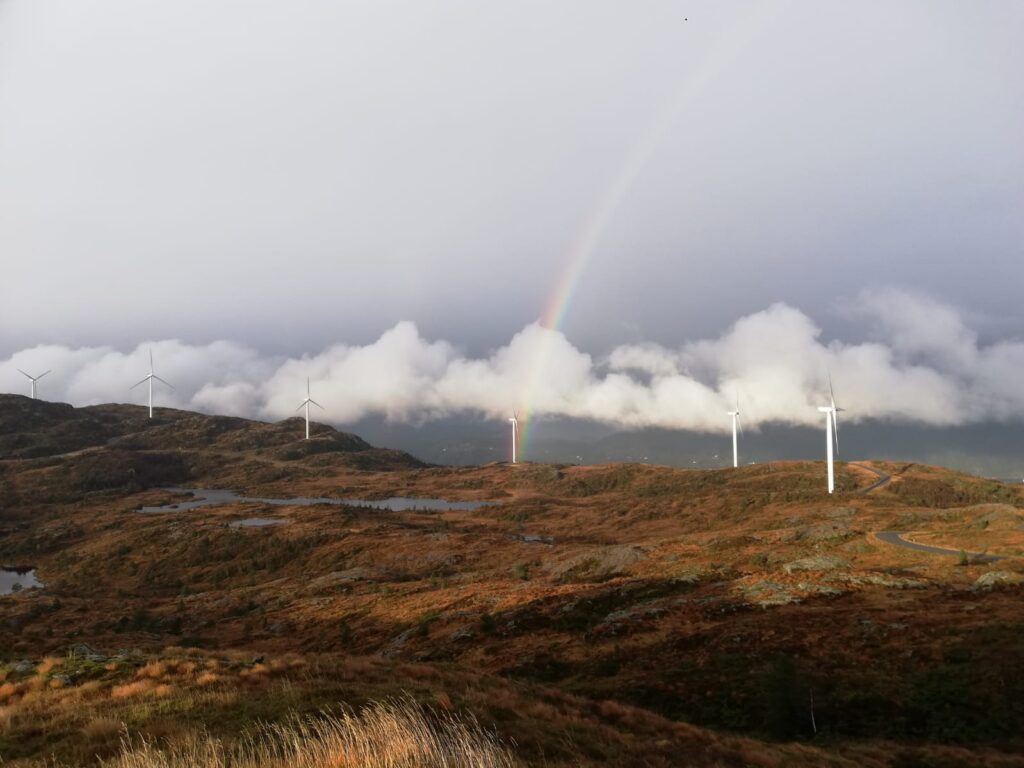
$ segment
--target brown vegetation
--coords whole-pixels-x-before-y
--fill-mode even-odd
[[[130,407],[43,411],[35,433],[0,403],[0,444],[13,458],[0,461],[0,562],[33,565],[45,587],[0,598],[0,754],[7,762],[55,757],[68,763],[115,758],[119,723],[157,749],[178,739],[223,738],[227,756],[255,721],[279,722],[336,706],[359,707],[405,695],[438,711],[474,716],[527,763],[674,765],[686,753],[695,765],[1016,765],[1024,720],[1024,634],[1016,576],[1024,572],[1024,497],[1013,487],[936,468],[875,462],[893,481],[865,494],[877,477],[863,466],[839,465],[837,496],[822,493],[822,464],[798,461],[709,472],[640,465],[429,467],[340,433],[321,431],[319,448],[305,448],[295,424],[271,425],[159,410],[152,426]],[[326,505],[266,508],[257,502],[139,515],[138,507],[185,500],[157,486],[170,483],[278,497],[377,498],[407,496],[495,502],[473,511],[403,512]],[[1009,557],[993,565],[896,548],[872,537],[879,530],[904,530],[913,541]],[[290,524],[259,529],[230,528],[232,520],[283,515]]]

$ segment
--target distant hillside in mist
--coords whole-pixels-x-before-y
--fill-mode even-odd
[[[1024,424],[985,424],[948,428],[870,421],[857,424],[840,424],[840,460],[883,459],[933,464],[985,476],[1009,479],[1024,477]],[[632,461],[707,468],[731,464],[731,437],[678,430],[653,429],[620,431],[602,425],[573,421],[535,423],[525,454],[527,460],[573,463]],[[505,423],[463,420],[444,420],[417,427],[367,419],[350,428],[373,443],[405,450],[431,463],[474,464],[508,457],[508,427]],[[741,463],[824,458],[824,429],[770,425],[758,431],[747,430],[739,443]]]

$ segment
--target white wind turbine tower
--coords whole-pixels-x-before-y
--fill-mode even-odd
[[[305,409],[305,438],[306,440],[310,439],[310,428],[309,405],[312,404],[324,410],[321,405],[311,398],[310,391],[310,382],[307,376],[307,394],[305,399],[296,410]]]
[[[738,445],[737,428],[742,435],[742,426],[740,420],[740,413],[738,401],[738,392],[736,395],[736,406],[734,411],[727,412],[732,418],[732,435],[734,468],[738,468]]]
[[[512,426],[511,444],[512,448],[512,462],[513,464],[517,463],[518,424],[518,414],[513,410],[513,416],[508,419]]]
[[[838,430],[837,413],[845,410],[836,405],[831,379],[829,375],[830,405],[818,407],[818,411],[825,414],[827,454],[828,493],[832,494],[834,490],[833,432],[835,443],[835,450],[838,454]]]
[[[150,372],[146,377],[131,387],[131,390],[144,383],[148,382],[148,396],[149,418],[153,418],[153,380],[159,381],[167,386],[174,391],[174,387],[161,378],[155,375],[154,371],[152,350],[150,349],[149,355],[150,361]]]
[[[36,399],[36,385],[37,381],[52,371],[49,370],[37,376],[33,377],[21,369],[16,369],[30,380],[31,395],[31,399]]]

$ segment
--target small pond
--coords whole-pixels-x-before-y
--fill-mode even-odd
[[[206,506],[233,503],[253,502],[276,506],[309,506],[323,504],[342,506],[357,506],[396,511],[422,510],[427,511],[458,510],[466,511],[489,505],[491,502],[463,501],[449,501],[437,498],[421,498],[395,497],[379,500],[341,499],[322,497],[300,497],[281,499],[243,496],[229,490],[174,488],[164,488],[168,492],[191,494],[194,498],[190,500],[161,506],[143,506],[138,511],[146,514],[184,511]]]
[[[0,595],[6,595],[26,589],[35,588],[43,586],[36,578],[34,569],[18,569],[0,568]]]
[[[285,518],[245,518],[247,519],[238,520],[228,523],[230,527],[238,528],[249,527],[265,527],[289,523],[290,521]]]

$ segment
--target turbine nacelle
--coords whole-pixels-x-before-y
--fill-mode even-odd
[[[30,390],[32,399],[36,399],[36,383],[47,374],[51,372],[50,370],[45,371],[45,372],[34,377],[19,368],[17,371],[26,377],[30,380]]]
[[[517,463],[518,431],[518,415],[516,411],[513,411],[513,415],[507,419],[512,426],[512,447],[511,456],[513,464]]]
[[[739,467],[738,452],[738,442],[737,429],[742,436],[742,425],[740,419],[740,414],[738,393],[737,391],[735,410],[726,412],[732,419],[733,464],[734,468]]]
[[[140,381],[130,387],[132,389],[148,382],[149,384],[149,417],[152,418],[153,414],[153,395],[152,382],[155,380],[164,384],[173,391],[175,388],[170,383],[156,375],[154,371],[153,356],[151,349],[149,353],[150,363],[150,373]]]
[[[826,451],[828,490],[830,494],[834,492],[834,476],[833,439],[835,446],[835,451],[838,455],[839,448],[838,425],[837,414],[845,410],[837,406],[830,373],[828,377],[829,393],[829,405],[817,407],[818,412],[825,414],[826,428]]]
[[[310,385],[310,381],[307,376],[307,394],[305,398],[295,411],[305,409],[305,439],[309,440],[310,434],[309,405],[311,404],[316,406],[322,410],[325,410],[323,406],[311,398]]]

